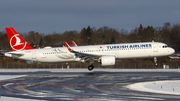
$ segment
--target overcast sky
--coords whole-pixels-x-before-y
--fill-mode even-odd
[[[87,28],[88,26],[93,27],[97,29],[101,27],[106,26],[120,30],[123,29],[130,31],[141,24],[145,27],[149,26],[158,27],[162,27],[166,22],[170,22],[171,25],[176,24],[180,24],[180,0],[0,0],[0,31],[4,31],[6,27],[12,27],[18,32],[24,32],[35,31],[40,33],[44,33],[46,34],[55,32],[62,33],[65,31],[75,30],[80,31],[83,27]]]

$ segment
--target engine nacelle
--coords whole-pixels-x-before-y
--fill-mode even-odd
[[[105,56],[101,57],[101,64],[102,66],[115,65],[116,58],[114,57],[116,56]]]

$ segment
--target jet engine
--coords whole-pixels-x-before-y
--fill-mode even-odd
[[[115,60],[116,62],[115,56],[105,56],[101,57],[101,64],[102,66],[115,65]]]

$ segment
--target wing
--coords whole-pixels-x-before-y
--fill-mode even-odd
[[[86,61],[90,60],[91,59],[100,58],[101,56],[102,55],[92,54],[84,53],[73,50],[67,43],[67,42],[64,41],[65,44],[67,48],[70,52],[75,54],[75,56],[80,58]]]

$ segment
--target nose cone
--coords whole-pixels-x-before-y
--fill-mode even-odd
[[[175,52],[175,51],[172,47],[169,52],[170,54],[174,54]]]

